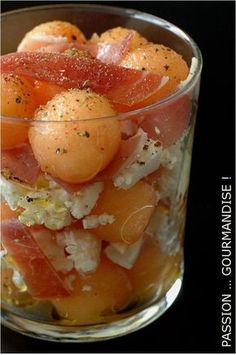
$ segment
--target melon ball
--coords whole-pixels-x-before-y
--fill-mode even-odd
[[[153,239],[147,238],[143,244],[142,249],[138,258],[131,270],[127,270],[127,274],[133,287],[133,290],[135,294],[139,299],[140,302],[144,301],[154,296],[155,292],[157,291],[161,284],[161,273],[163,265],[163,257],[159,246],[157,242]]]
[[[146,71],[161,75],[162,76],[168,76],[169,78],[168,82],[155,94],[155,99],[160,99],[170,94],[177,86],[181,81],[186,79],[188,75],[189,71],[187,64],[183,58],[178,53],[171,49],[163,45],[149,43],[128,52],[121,62],[120,65],[124,67],[134,69]]]
[[[91,37],[90,42],[95,43],[101,42],[108,43],[110,44],[121,40],[131,31],[132,31],[134,35],[131,42],[130,50],[132,50],[139,46],[143,46],[141,45],[148,43],[147,39],[140,35],[137,31],[122,27],[117,27],[108,30],[104,32],[99,36],[95,34]]]
[[[165,294],[180,274],[181,253],[174,255],[168,255],[162,251],[157,241],[153,238],[147,237],[143,245],[142,249],[138,258],[132,269],[126,271],[132,285],[134,294],[138,297],[140,303],[148,301],[157,294],[161,296]]]
[[[132,288],[128,278],[124,270],[119,266],[114,264],[104,256],[103,256],[100,264],[96,272],[82,276],[77,276],[73,284],[74,289],[71,297],[55,299],[52,302],[58,314],[63,318],[73,321],[73,324],[90,324],[102,322],[106,319],[106,316],[110,316],[124,308],[129,304],[132,294]]]
[[[30,31],[26,33],[24,37],[18,46],[17,51],[33,51],[48,44],[55,43],[61,43],[66,42],[70,43],[72,42],[79,43],[84,43],[86,40],[84,35],[78,27],[68,22],[62,21],[53,21],[49,22],[43,23],[35,27]]]
[[[43,107],[38,110],[34,117],[37,122],[29,129],[29,138],[35,157],[39,163],[43,171],[48,173],[53,176],[70,183],[82,183],[90,180],[108,165],[114,157],[118,150],[120,144],[121,136],[120,123],[114,116],[115,112],[109,102],[106,98],[88,90],[73,89],[61,93],[57,95]]]
[[[1,115],[10,117],[19,118],[24,118],[26,121],[19,120],[19,122],[16,120],[6,119],[2,119],[1,126],[1,143],[2,149],[10,149],[19,144],[23,143],[27,139],[28,135],[28,128],[27,119],[32,118],[36,109],[37,105],[33,87],[30,82],[26,79],[12,74],[1,74]]]
[[[137,241],[142,235],[149,221],[154,209],[156,199],[155,198],[155,192],[153,188],[143,181],[140,181],[131,188],[127,190],[115,188],[112,182],[106,182],[105,187],[99,198],[97,204],[92,211],[90,215],[96,215],[107,214],[113,216],[114,221],[110,224],[101,225],[94,229],[93,232],[102,239],[111,242],[124,242],[128,244],[131,244]]]

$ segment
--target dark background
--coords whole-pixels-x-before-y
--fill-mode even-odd
[[[221,348],[220,298],[222,291],[220,248],[220,196],[221,176],[233,176],[234,159],[234,66],[235,62],[234,53],[234,25],[235,3],[231,1],[172,2],[150,1],[119,1],[107,2],[98,1],[95,3],[133,8],[157,15],[168,20],[184,30],[192,36],[198,44],[203,54],[204,64],[193,155],[186,230],[185,257],[185,271],[183,287],[180,295],[172,307],[158,320],[144,329],[130,335],[104,342],[83,344],[62,344],[46,342],[25,337],[3,328],[2,333],[2,352],[61,353],[141,353],[197,353],[209,353],[234,352],[234,342],[231,348],[226,349]],[[53,1],[2,1],[2,12],[28,6],[49,4]]]

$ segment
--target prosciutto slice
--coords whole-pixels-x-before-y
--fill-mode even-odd
[[[1,69],[3,73],[13,73],[17,75],[21,75],[39,80],[47,81],[65,88],[80,88],[78,89],[90,88],[94,91],[105,96],[113,102],[130,106],[142,101],[155,93],[163,85],[163,77],[156,74],[120,67],[115,65],[102,63],[100,60],[88,58],[68,56],[57,53],[23,52],[21,53],[14,53],[5,55],[1,57]]]
[[[24,143],[10,150],[3,150],[1,154],[1,168],[2,170],[6,169],[9,172],[11,176],[19,180],[30,184],[34,184],[41,172],[40,167],[34,156],[33,152],[29,143]]]
[[[20,223],[17,219],[11,219],[1,223],[2,244],[17,265],[22,275],[30,293],[34,297],[42,299],[46,299],[58,297],[65,297],[70,295],[67,289],[66,289],[60,276],[55,270],[40,248],[33,236],[33,231]]]

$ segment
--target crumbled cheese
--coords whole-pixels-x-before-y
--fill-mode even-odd
[[[57,234],[57,239],[58,243],[65,246],[65,249],[68,254],[67,258],[73,262],[74,267],[78,272],[85,273],[95,271],[98,266],[100,261],[101,245],[101,240],[100,240],[90,233],[86,231],[78,229],[69,229],[71,230],[66,230]]]
[[[156,209],[153,214],[146,229],[146,233],[157,240],[163,252],[167,253],[167,254],[171,255],[176,253],[180,246],[179,241],[178,233],[179,229],[176,225],[176,217],[171,215],[172,211],[165,206],[160,204]]]
[[[143,238],[141,238],[133,244],[132,245],[128,245],[124,243],[112,243],[106,247],[105,252],[108,258],[113,262],[127,269],[131,269],[135,263],[140,253],[141,248],[143,243]]]
[[[160,238],[164,240],[168,238],[169,224],[169,211],[167,207],[164,207],[159,205],[154,212],[152,216],[146,229],[147,234],[151,235],[153,237]]]
[[[111,215],[104,213],[105,214],[97,215],[91,215],[87,216],[82,220],[83,228],[86,229],[91,229],[96,228],[100,225],[112,224],[115,220],[115,216]]]
[[[20,222],[28,226],[39,224],[39,225],[44,224],[48,228],[53,230],[57,230],[71,224],[71,218],[69,210],[64,206],[64,204],[57,200],[53,200],[48,192],[43,191],[41,192],[32,192],[28,193],[26,197],[22,197],[17,205],[24,208],[24,210],[19,216]]]
[[[190,169],[191,157],[191,152],[185,141],[184,143],[185,138],[189,139],[187,134],[190,132],[186,132],[184,136],[173,145],[163,150],[161,164],[164,168],[161,174],[157,179],[158,183],[158,189],[160,193],[160,199],[169,198],[172,200],[175,198],[182,198],[186,194],[188,187]]]
[[[162,154],[163,148],[158,144],[160,143],[151,139],[147,139],[140,152],[136,156],[136,160],[129,166],[124,168],[118,175],[113,178],[114,186],[119,188],[128,189],[135,185],[139,180],[146,176],[150,174],[159,168],[161,161]]]
[[[69,193],[58,184],[49,179],[49,183],[47,188],[33,188],[27,185],[18,183],[5,179],[2,175],[1,180],[1,188],[2,196],[12,210],[16,210],[19,206],[25,210],[19,214],[19,221],[27,226],[31,226],[37,224],[43,224],[48,228],[54,230],[58,230],[71,224],[72,219],[71,215],[75,218],[79,219],[89,214],[95,205],[104,187],[104,183],[98,182],[86,186],[77,192]]]
[[[18,203],[21,197],[27,194],[28,190],[27,190],[22,183],[22,186],[21,185],[17,183],[13,183],[9,180],[8,180],[3,176],[1,176],[0,183],[1,190],[1,194],[4,200],[8,202],[7,203],[12,210],[16,210],[18,206]]]
[[[101,192],[103,191],[104,187],[104,183],[102,182],[96,182],[94,183],[89,185],[83,188],[79,191],[75,193],[74,192],[73,198],[69,201],[65,201],[65,205],[69,208],[71,213],[74,218],[80,219],[89,214],[95,205],[98,199]]]
[[[65,253],[64,246],[57,242],[57,240],[52,232],[48,230],[43,230],[45,231],[39,230],[41,231],[36,231],[32,232],[34,238],[41,249],[53,266],[57,271],[66,272],[64,273],[71,271],[73,267],[73,262],[67,258],[67,256]]]
[[[124,253],[126,250],[128,246],[126,243],[120,242],[113,242],[115,243],[111,243],[110,245],[121,254],[125,254]]]
[[[163,150],[162,158],[161,160],[161,164],[164,168],[159,178],[157,178],[158,182],[158,190],[160,194],[160,200],[167,197],[171,199],[175,196],[178,182],[179,182],[179,176],[183,157],[182,146],[182,140],[179,140],[174,144],[167,148]]]
[[[176,156],[174,156],[171,154],[170,153],[167,149],[164,149],[163,152],[161,161],[161,165],[171,170],[175,165],[177,161],[177,160]]]

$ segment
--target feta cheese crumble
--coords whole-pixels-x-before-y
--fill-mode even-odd
[[[164,204],[160,203],[156,208],[150,220],[146,230],[146,233],[157,240],[158,240],[160,246],[163,252],[172,255],[179,251],[180,244],[179,238],[178,234],[179,228],[176,224],[176,219],[174,215],[172,210],[171,210],[166,206]]]
[[[26,188],[26,185],[22,185],[18,183],[14,183],[7,179],[2,175],[1,176],[0,182],[1,194],[2,196],[6,201],[11,210],[16,210],[21,197],[27,194],[27,192],[32,190]]]
[[[65,202],[66,207],[68,207],[73,217],[80,219],[87,215],[91,212],[97,201],[101,192],[102,192],[104,187],[104,183],[100,182],[96,182],[94,183],[89,185],[83,188],[79,191],[75,193],[74,192],[73,198]]]
[[[128,245],[124,243],[112,243],[106,247],[105,252],[105,253],[110,260],[115,263],[127,269],[131,269],[135,263],[140,253],[141,248],[143,244],[143,238],[141,238],[133,244],[132,245]]]
[[[73,261],[69,259],[65,253],[64,246],[60,244],[50,230],[40,230],[40,231],[36,231],[32,232],[33,236],[40,248],[46,256],[56,270],[59,271],[66,273],[72,270],[73,266]]]
[[[178,140],[175,144],[163,150],[161,164],[164,168],[161,174],[157,179],[158,183],[158,189],[160,194],[160,198],[163,199],[168,198],[172,201],[176,198],[182,200],[186,193],[188,188],[190,168],[191,158],[191,143],[189,146],[189,136],[187,136],[188,131],[186,131],[182,138]],[[187,137],[187,142],[183,140]],[[191,135],[190,138],[191,141]]]
[[[73,262],[74,267],[77,271],[81,273],[85,273],[95,271],[99,264],[100,260],[101,246],[102,242],[92,234],[88,232],[81,229],[72,229],[57,233],[56,239],[59,244],[65,247],[66,252],[70,255],[66,257]]]
[[[87,216],[82,220],[83,228],[86,229],[91,229],[96,228],[100,225],[112,224],[115,220],[115,216],[111,215],[104,213],[105,214],[97,215],[91,215]]]
[[[58,200],[53,200],[51,197],[49,192],[41,192],[32,192],[28,193],[26,197],[21,197],[18,206],[24,208],[24,210],[18,217],[21,223],[30,226],[37,224],[41,225],[44,224],[48,229],[55,230],[63,228],[65,226],[70,225],[72,220],[71,218],[70,211]]]
[[[128,189],[135,185],[139,180],[146,176],[150,174],[159,168],[161,161],[162,153],[163,149],[159,142],[151,139],[147,139],[145,143],[142,147],[138,154],[134,157],[134,161],[128,166],[123,169],[119,174],[113,178],[114,186],[119,188]]]
[[[168,148],[163,150],[162,158],[161,160],[161,164],[164,168],[159,178],[157,178],[158,182],[158,188],[160,195],[160,199],[168,198],[173,199],[176,193],[177,186],[179,179],[181,164],[183,158],[182,147],[182,141],[180,140]]]
[[[36,224],[43,225],[52,230],[58,230],[71,224],[72,220],[72,216],[77,219],[80,219],[89,214],[95,205],[104,187],[104,182],[97,182],[83,187],[80,191],[69,193],[58,184],[49,180],[48,188],[38,188],[18,183],[8,180],[3,176],[1,178],[1,190],[2,196],[12,210],[15,210],[20,207],[25,210],[19,214],[19,221],[27,226],[31,226]]]

